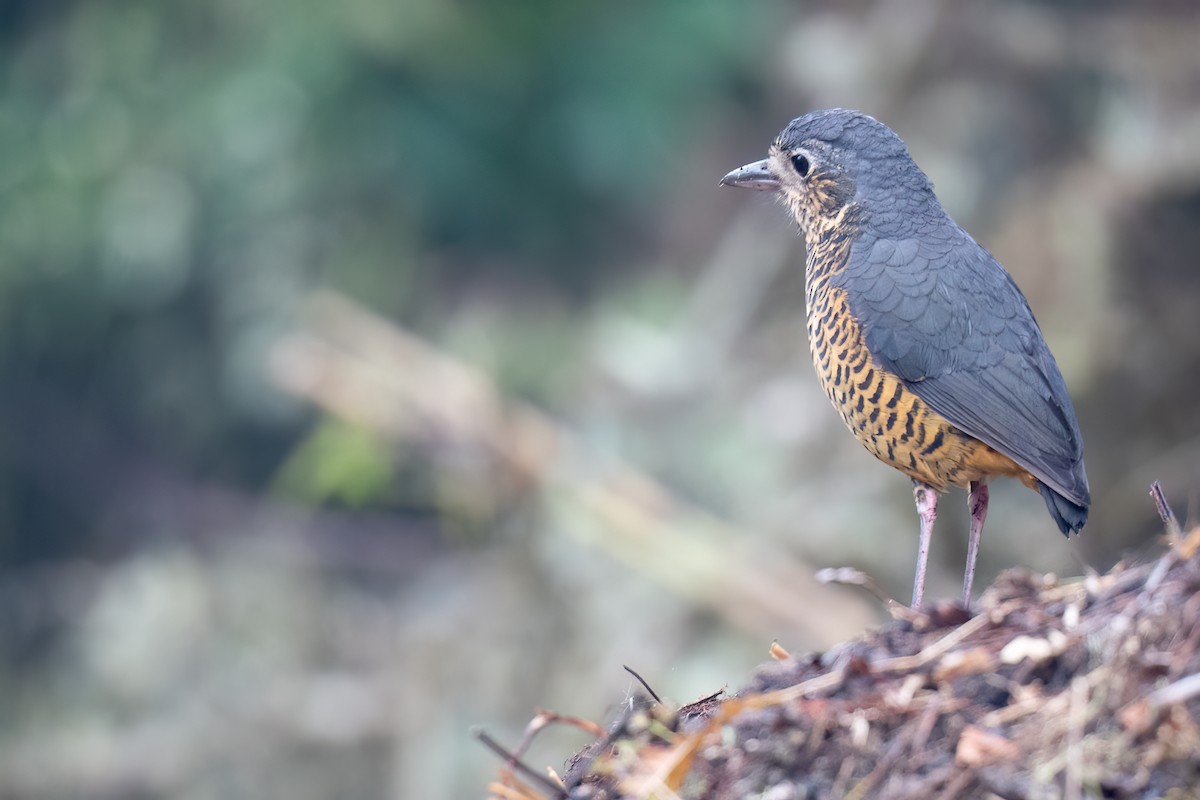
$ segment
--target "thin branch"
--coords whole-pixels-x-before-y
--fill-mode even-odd
[[[547,777],[527,766],[514,754],[506,749],[482,729],[476,729],[473,733],[477,739],[505,761],[509,767],[516,770],[549,791],[553,797],[563,800],[568,796],[566,791]]]
[[[659,695],[653,690],[645,679],[637,672],[627,665],[623,665],[624,670],[634,677],[650,695],[655,701],[661,704],[662,701]]]
[[[869,575],[862,571],[851,567],[843,567],[839,568],[827,568],[819,570],[814,577],[820,584],[831,584],[853,585],[862,587],[885,605],[896,601],[884,592],[877,582]]]
[[[1200,694],[1200,673],[1196,673],[1180,679],[1149,694],[1146,698],[1152,708],[1160,708],[1164,706],[1184,702]]]
[[[894,657],[881,660],[873,664],[873,672],[906,671],[920,668],[948,653],[968,637],[990,624],[999,624],[1008,614],[1013,604],[1009,604],[972,618],[915,655]]]
[[[1173,545],[1178,540],[1182,532],[1180,524],[1169,504],[1159,481],[1155,480],[1151,485],[1150,494],[1154,500],[1158,513],[1166,528],[1168,537]]]

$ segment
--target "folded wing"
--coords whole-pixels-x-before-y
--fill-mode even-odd
[[[948,219],[919,226],[912,238],[873,239],[861,236],[852,246],[848,267],[832,280],[846,289],[851,308],[864,330],[868,347],[882,367],[900,376],[914,393],[958,428],[1007,455],[1063,496],[1086,508],[1091,499],[1082,460],[1082,440],[1067,388],[1027,303],[1009,275],[991,255]]]

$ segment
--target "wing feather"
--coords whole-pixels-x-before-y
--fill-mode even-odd
[[[846,289],[850,307],[863,329],[869,349],[882,367],[900,376],[914,393],[957,427],[1007,455],[1065,497],[1086,507],[1091,499],[1082,460],[1082,440],[1067,388],[1023,295],[1001,265],[948,217],[920,225],[920,238],[859,238],[852,244],[848,267],[831,279]]]

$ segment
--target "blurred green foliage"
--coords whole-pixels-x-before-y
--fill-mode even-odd
[[[650,5],[351,0],[347,2],[28,3],[8,19],[0,101],[0,189],[0,314],[7,332],[0,344],[0,383],[14,388],[2,417],[10,425],[26,425],[24,410],[56,397],[73,414],[205,476],[265,487],[311,417],[264,383],[265,350],[314,286],[334,286],[424,331],[440,331],[442,316],[471,285],[503,287],[504,293],[572,297],[604,280],[632,251],[698,137],[697,121],[746,87],[757,36],[769,23],[773,7],[678,1]],[[55,507],[72,497],[53,479],[25,484],[18,457],[0,476],[0,493],[34,492],[12,512],[16,528],[74,527],[70,534],[2,540],[0,556],[32,555],[55,539],[88,537],[85,506],[64,518]],[[537,358],[514,346],[508,372],[524,391],[538,392]],[[350,491],[362,501],[371,484]]]
[[[369,432],[335,420],[329,420],[317,427],[294,452],[279,472],[278,483],[280,491],[299,500],[315,503],[339,503],[354,508],[385,494],[394,479],[391,456],[387,447]]]

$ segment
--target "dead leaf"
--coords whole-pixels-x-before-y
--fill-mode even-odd
[[[982,646],[949,653],[940,662],[934,673],[935,680],[939,682],[951,681],[968,674],[975,674],[994,671],[997,665],[994,654],[986,647]]]
[[[955,755],[956,763],[965,766],[980,766],[1002,760],[1015,760],[1020,754],[1020,750],[1015,744],[1001,735],[976,726],[966,726],[960,736]]]

